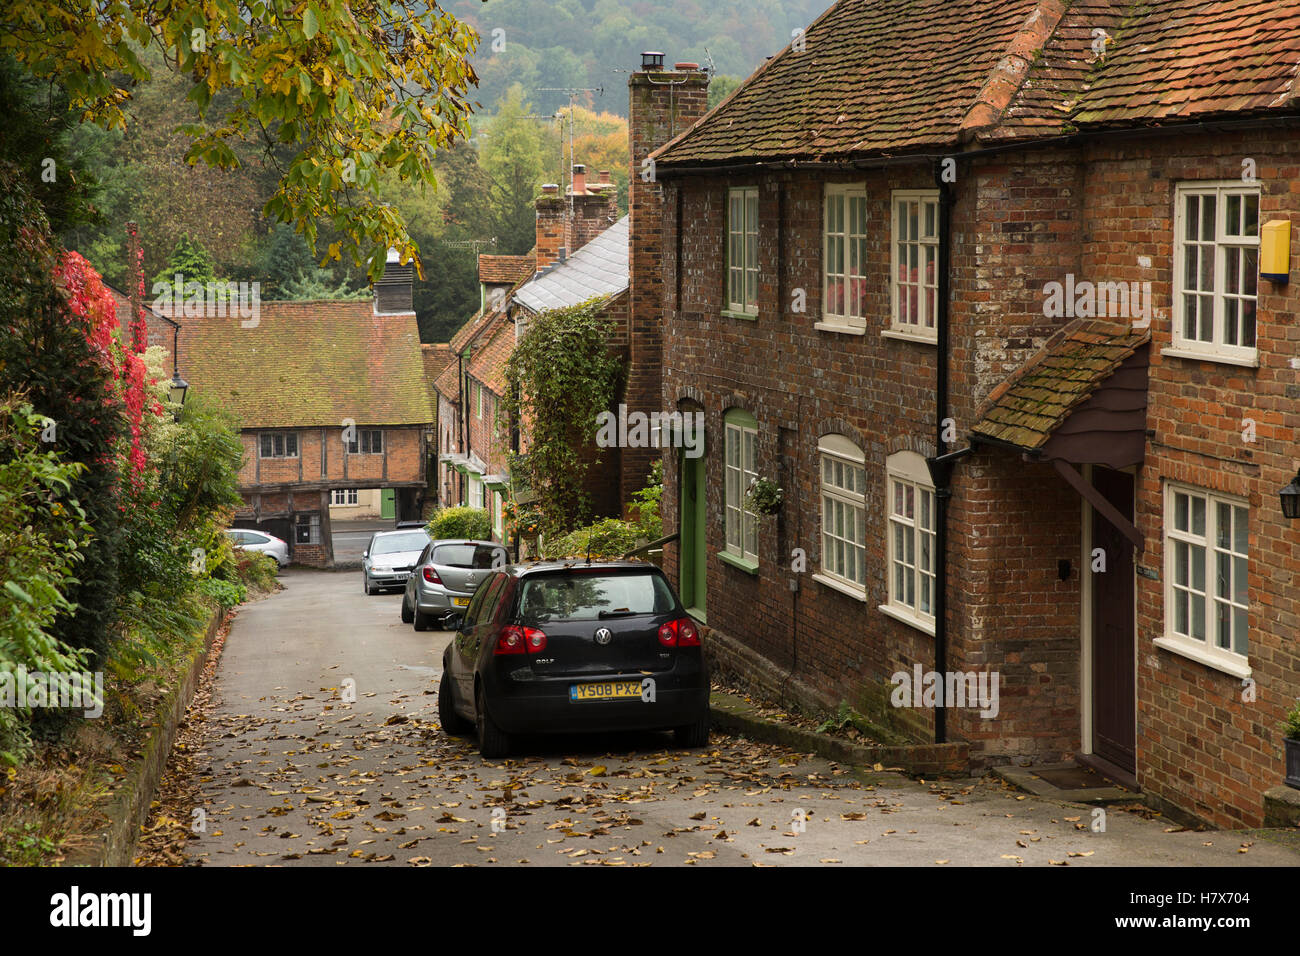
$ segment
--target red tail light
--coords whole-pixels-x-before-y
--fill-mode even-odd
[[[430,583],[442,585],[442,583],[440,578],[434,568],[430,566],[427,566],[422,569],[422,575],[425,581]]]
[[[700,638],[697,625],[690,618],[684,618],[678,621],[678,647],[695,646],[700,646]]]
[[[547,642],[547,635],[539,629],[516,626],[506,626],[502,630],[497,640],[494,650],[495,655],[538,653],[546,649]]]
[[[698,628],[690,618],[683,618],[662,624],[658,632],[658,639],[663,646],[676,647],[701,646]]]

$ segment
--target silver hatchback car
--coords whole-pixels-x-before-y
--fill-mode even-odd
[[[373,536],[363,556],[362,566],[364,591],[367,595],[391,588],[402,588],[407,584],[415,561],[429,542],[429,536],[425,531],[416,529],[385,532],[379,532]]]
[[[442,539],[431,541],[417,561],[407,582],[401,609],[401,621],[413,624],[416,631],[424,631],[439,625],[450,614],[463,613],[479,583],[493,571],[506,567],[510,562],[505,548],[497,542],[477,540]]]

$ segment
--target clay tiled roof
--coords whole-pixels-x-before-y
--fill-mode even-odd
[[[888,0],[840,0],[806,30],[803,53],[788,48],[766,64],[721,105],[654,155],[662,167],[799,159],[810,160],[952,149],[966,142],[1042,137],[1082,130],[1156,125],[1241,115],[1300,113],[1300,3],[1290,0],[1076,0],[924,0],[903,4]]]
[[[507,321],[502,321],[495,326],[488,337],[482,342],[468,368],[469,375],[480,382],[498,397],[505,396],[506,380],[505,369],[515,343],[515,334],[514,325]]]
[[[179,323],[155,309],[145,300],[145,317],[150,345],[163,345],[170,353],[173,343],[173,330]],[[105,284],[114,302],[116,318],[119,326],[117,332],[119,339],[125,344],[128,338],[132,313],[130,299],[126,294],[115,288]]]
[[[1073,3],[1007,115],[995,138],[1081,129],[1183,122],[1230,115],[1275,113],[1300,109],[1300,6],[1292,0],[1176,0],[1156,5],[1120,0]],[[1093,51],[1095,41],[1105,43],[1104,57]],[[1093,34],[1103,29],[1110,38]]]
[[[802,53],[788,47],[766,63],[722,104],[655,155],[660,166],[798,157],[809,158],[945,147],[954,144],[975,105],[983,100],[1003,105],[1014,91],[1003,74],[1016,68],[998,69],[1017,37],[1028,52],[1049,33],[1064,4],[1055,0],[840,0],[805,30]]]
[[[426,384],[436,412],[436,402],[435,383],[439,376],[447,367],[453,358],[448,344],[444,343],[421,345],[421,352],[424,368],[424,375]]]
[[[455,332],[449,341],[449,348],[452,355],[459,354],[465,347],[482,329],[487,323],[491,316],[481,309]]]
[[[460,399],[460,380],[458,364],[453,354],[447,367],[434,379],[434,388],[436,393],[453,403],[458,403]]]
[[[532,276],[536,267],[536,259],[534,255],[492,255],[480,254],[478,258],[479,282],[487,284],[502,284],[513,285]]]
[[[1011,378],[1001,384],[990,394],[985,413],[973,428],[974,433],[1031,450],[1041,448],[1065,420],[1127,359],[1149,339],[1149,332],[1092,320],[1078,320],[1052,341]]]
[[[240,318],[206,317],[186,320],[180,332],[181,368],[195,394],[203,394],[238,417],[243,427],[294,427],[339,425],[344,418],[373,425],[426,424],[434,421],[414,313],[375,316],[371,299],[340,301],[262,301],[257,326],[243,329]]]

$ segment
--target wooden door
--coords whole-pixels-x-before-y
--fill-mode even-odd
[[[679,546],[680,564],[679,588],[682,604],[702,618],[706,610],[706,564],[707,554],[705,538],[705,470],[703,457],[691,458],[683,454],[680,460],[680,531]]]
[[[1092,753],[1127,771],[1135,772],[1135,721],[1134,550],[1130,541],[1094,509],[1092,513],[1090,567],[1097,568],[1099,556],[1104,558],[1104,571],[1092,570]],[[1134,479],[1132,475],[1097,466],[1093,470],[1092,484],[1126,519],[1133,519]]]

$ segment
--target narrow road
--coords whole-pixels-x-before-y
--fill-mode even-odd
[[[717,735],[707,751],[676,750],[667,734],[538,738],[517,759],[484,762],[470,741],[442,734],[436,718],[436,682],[448,633],[418,633],[398,620],[399,595],[363,596],[359,574],[294,570],[283,574],[284,591],[241,609],[228,636],[206,713],[190,714],[199,739],[188,746],[196,806],[175,811],[184,818],[199,809],[203,830],[186,841],[185,862],[201,865],[838,865],[1296,865],[1300,856],[1282,846],[1244,834],[1171,832],[1169,822],[1115,809],[1108,813],[1105,832],[1093,832],[1091,810],[1012,793],[989,781],[919,782],[891,773],[862,774],[780,748]]]

